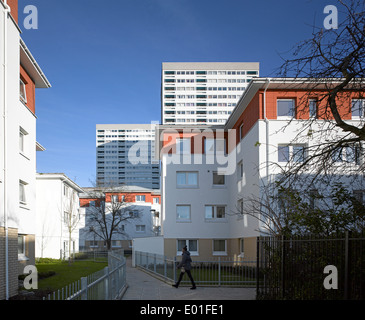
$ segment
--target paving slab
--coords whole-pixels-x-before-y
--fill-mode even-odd
[[[131,267],[131,258],[127,258],[127,262],[126,279],[128,287],[121,300],[255,300],[256,294],[256,288],[217,287],[197,286],[197,290],[190,290],[190,286],[180,286],[179,288],[175,288],[170,284],[165,282],[138,268]]]

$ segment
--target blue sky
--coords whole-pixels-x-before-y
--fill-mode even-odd
[[[300,41],[310,37],[313,25],[321,26],[325,17],[323,10],[327,4],[337,4],[319,0],[263,0],[259,1],[233,0],[218,1],[212,0],[57,0],[19,0],[19,24],[22,30],[22,37],[52,85],[51,89],[38,89],[36,93],[37,139],[47,150],[37,153],[37,172],[63,172],[82,187],[90,186],[95,179],[95,125],[111,123],[147,123],[160,120],[161,62],[260,62],[260,76],[273,76],[282,62],[279,54],[284,54]],[[23,12],[25,5],[35,5],[38,10],[38,30],[26,30],[22,24],[26,16]]]

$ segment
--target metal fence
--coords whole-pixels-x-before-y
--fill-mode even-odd
[[[212,286],[241,286],[254,287],[256,284],[256,259],[245,259],[225,257],[219,257],[215,259],[203,260],[197,260],[192,256],[193,261],[191,264],[192,268],[191,272],[195,282],[197,285]],[[179,276],[180,271],[177,267],[180,257],[167,258],[166,256],[136,251],[134,255],[135,265],[157,275],[170,282],[176,282]],[[191,284],[189,279],[186,275],[180,284]]]
[[[44,300],[111,300],[118,299],[126,288],[126,260],[123,255],[123,250],[119,251],[108,252],[107,258],[108,262],[108,266],[101,270],[70,284],[67,286],[48,295]]]
[[[320,238],[313,236],[293,238],[289,239],[269,237],[260,237],[257,241],[257,256],[258,260],[257,267],[257,299],[282,299],[331,300],[346,299],[361,300],[365,298],[365,239],[364,234],[351,234],[347,232],[341,235]],[[332,285],[330,289],[323,284],[327,276],[331,276]],[[324,271],[327,266],[335,267],[337,274]],[[337,281],[337,289],[333,282]]]

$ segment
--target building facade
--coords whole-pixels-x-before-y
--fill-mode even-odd
[[[84,227],[85,218],[81,214],[79,208],[80,204],[78,195],[84,191],[63,173],[38,173],[36,177],[37,210],[36,221],[35,256],[39,258],[67,259],[70,254],[79,252],[79,230]]]
[[[24,42],[20,36],[21,31],[18,25],[18,4],[16,0],[5,2],[0,0],[0,57],[1,61],[0,76],[0,112],[2,117],[0,129],[0,164],[1,168],[0,181],[0,299],[7,299],[18,293],[18,274],[23,273],[24,267],[29,264],[35,265],[36,203],[36,151],[45,150],[36,141],[36,123],[35,92],[37,88],[49,88],[50,84]]]
[[[162,124],[192,125],[223,125],[230,115],[236,104],[252,78],[259,76],[259,63],[203,62],[191,62],[187,63],[179,62],[167,62],[162,64],[162,82],[161,93],[162,111],[161,118]]]
[[[164,125],[160,126],[156,141],[159,141],[159,153],[161,161],[162,225],[164,255],[176,256],[184,245],[188,245],[191,254],[204,258],[223,256],[239,257],[247,259],[256,257],[256,237],[268,232],[268,224],[246,213],[243,209],[247,198],[253,196],[263,204],[267,195],[263,187],[277,180],[285,166],[306,161],[310,152],[315,152],[314,146],[324,145],[324,131],[327,141],[348,135],[335,126],[323,97],[328,93],[326,89],[329,83],[320,83],[312,90],[307,89],[312,80],[294,79],[279,79],[257,78],[251,82],[224,126],[196,126],[192,128],[188,126]],[[363,176],[359,171],[364,162],[363,145],[358,142],[342,146],[336,157],[328,159],[331,170],[326,173],[334,177],[363,200]],[[343,120],[358,126],[364,118],[365,102],[362,92],[350,90],[340,97],[340,113]],[[303,197],[307,193],[305,179],[313,173],[309,169],[300,175]],[[320,184],[312,186],[322,190],[328,187]],[[322,165],[322,162],[313,162],[314,167]],[[316,119],[308,126],[308,121],[311,117]]]
[[[154,160],[155,145],[155,129],[153,124],[101,124],[96,126],[96,177],[97,183],[101,185],[130,185],[153,189],[159,189],[160,185],[160,179],[159,162]]]
[[[115,219],[113,223],[115,230],[111,239],[111,249],[124,249],[124,251],[132,251],[132,241],[136,238],[155,237],[161,235],[161,196],[159,190],[149,189],[133,186],[122,186],[124,187],[106,188],[84,188],[84,193],[80,195],[80,214],[85,217],[85,228],[80,231],[80,248],[83,250],[107,250],[107,244],[104,237],[100,237],[100,224],[94,222],[102,217],[101,212],[105,212],[106,222],[101,225],[111,229],[113,217]],[[95,230],[90,232],[91,228]]]

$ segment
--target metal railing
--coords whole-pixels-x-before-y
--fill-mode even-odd
[[[52,293],[47,295],[43,300],[111,300],[118,299],[126,288],[126,260],[123,255],[123,251],[120,252],[114,251],[108,253],[108,267],[107,267],[79,280],[70,284],[67,286]]]
[[[241,286],[254,287],[256,284],[256,259],[247,259],[227,257],[218,257],[215,259],[197,260],[193,257],[193,259],[191,272],[195,282],[197,285],[212,286]],[[153,273],[170,282],[176,282],[179,276],[180,271],[177,267],[180,257],[169,258],[165,256],[143,252],[136,251],[134,257],[136,266]],[[186,275],[183,279],[181,284],[191,284],[189,279]]]
[[[344,234],[339,234],[323,237],[313,235],[289,238],[279,237],[258,237],[257,242],[258,269],[257,288],[258,299],[273,299],[332,300],[345,299],[360,300],[365,299],[365,234],[361,234],[345,232]],[[336,268],[337,279],[338,285],[336,289],[326,289],[323,282],[328,274],[324,271],[327,266],[332,266]]]

